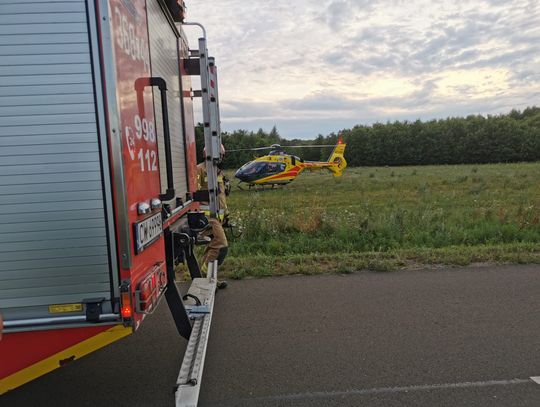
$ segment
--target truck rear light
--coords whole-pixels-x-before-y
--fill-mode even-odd
[[[145,280],[140,286],[139,294],[140,306],[140,310],[143,311],[149,310],[152,305],[152,298],[155,292],[155,279],[153,274],[150,279]]]
[[[122,318],[131,318],[133,313],[131,305],[130,293],[128,292],[122,292],[121,295],[121,305],[122,303],[121,310],[121,314]]]
[[[148,275],[139,283],[136,292],[135,290],[136,304],[136,312],[147,314],[152,312],[165,288],[165,273],[163,269],[163,262],[153,267]]]
[[[131,307],[127,306],[126,307],[122,307],[122,317],[125,318],[130,318],[132,314],[132,310]]]

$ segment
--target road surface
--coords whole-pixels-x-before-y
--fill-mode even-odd
[[[540,376],[540,266],[500,266],[440,269],[435,271],[409,271],[389,273],[363,273],[344,275],[280,277],[230,282],[229,288],[218,293],[200,398],[199,406],[435,406],[540,407],[540,386],[530,378]],[[0,406],[174,406],[173,389],[186,342],[177,336],[165,301],[136,334],[47,375],[0,398]]]

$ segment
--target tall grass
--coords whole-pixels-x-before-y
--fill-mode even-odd
[[[257,192],[234,190],[229,200],[233,221],[242,232],[241,238],[231,239],[230,255],[223,269],[237,276],[254,274],[259,275],[305,272],[354,271],[359,268],[393,269],[419,262],[423,264],[444,263],[454,257],[446,254],[460,251],[468,253],[466,257],[460,256],[455,265],[476,261],[522,261],[524,252],[531,261],[535,261],[540,241],[540,163],[516,164],[374,168],[349,168],[342,177],[337,179],[326,173],[305,173],[283,189]],[[426,250],[440,255],[425,257]],[[516,256],[505,256],[505,247]],[[309,271],[304,270],[303,258],[309,265]],[[259,259],[258,264],[253,264],[254,257]]]

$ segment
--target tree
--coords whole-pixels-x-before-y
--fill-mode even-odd
[[[371,126],[360,125],[324,136],[320,134],[313,140],[286,140],[281,138],[275,125],[268,134],[261,128],[255,133],[242,130],[221,134],[226,150],[243,149],[267,146],[278,143],[284,145],[336,145],[339,133],[347,144],[345,156],[350,166],[409,165],[479,163],[530,161],[540,160],[540,108],[533,106],[520,111],[515,109],[505,115],[492,116],[470,115],[466,117],[450,117],[446,119],[426,121],[376,123]],[[257,154],[261,155],[267,152],[240,151],[226,155],[225,164],[226,168],[237,168],[252,159]],[[327,160],[331,149],[302,148],[293,152],[306,160]],[[196,126],[197,158],[202,161],[203,129],[200,123]]]

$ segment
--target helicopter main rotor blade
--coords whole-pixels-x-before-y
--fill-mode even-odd
[[[258,148],[254,148],[238,149],[226,150],[227,154],[229,152],[248,151],[252,151],[267,150],[274,148],[272,147],[256,147]]]
[[[291,146],[287,145],[285,145],[281,147],[285,149],[290,148],[315,148],[330,147],[334,147],[337,145],[295,145]]]
[[[319,148],[330,147],[334,147],[337,145],[291,145],[293,146],[286,145],[282,145],[280,146],[259,147],[251,148],[239,149],[225,150],[228,152],[250,151],[273,150],[271,149],[278,150],[282,150],[290,148]]]

